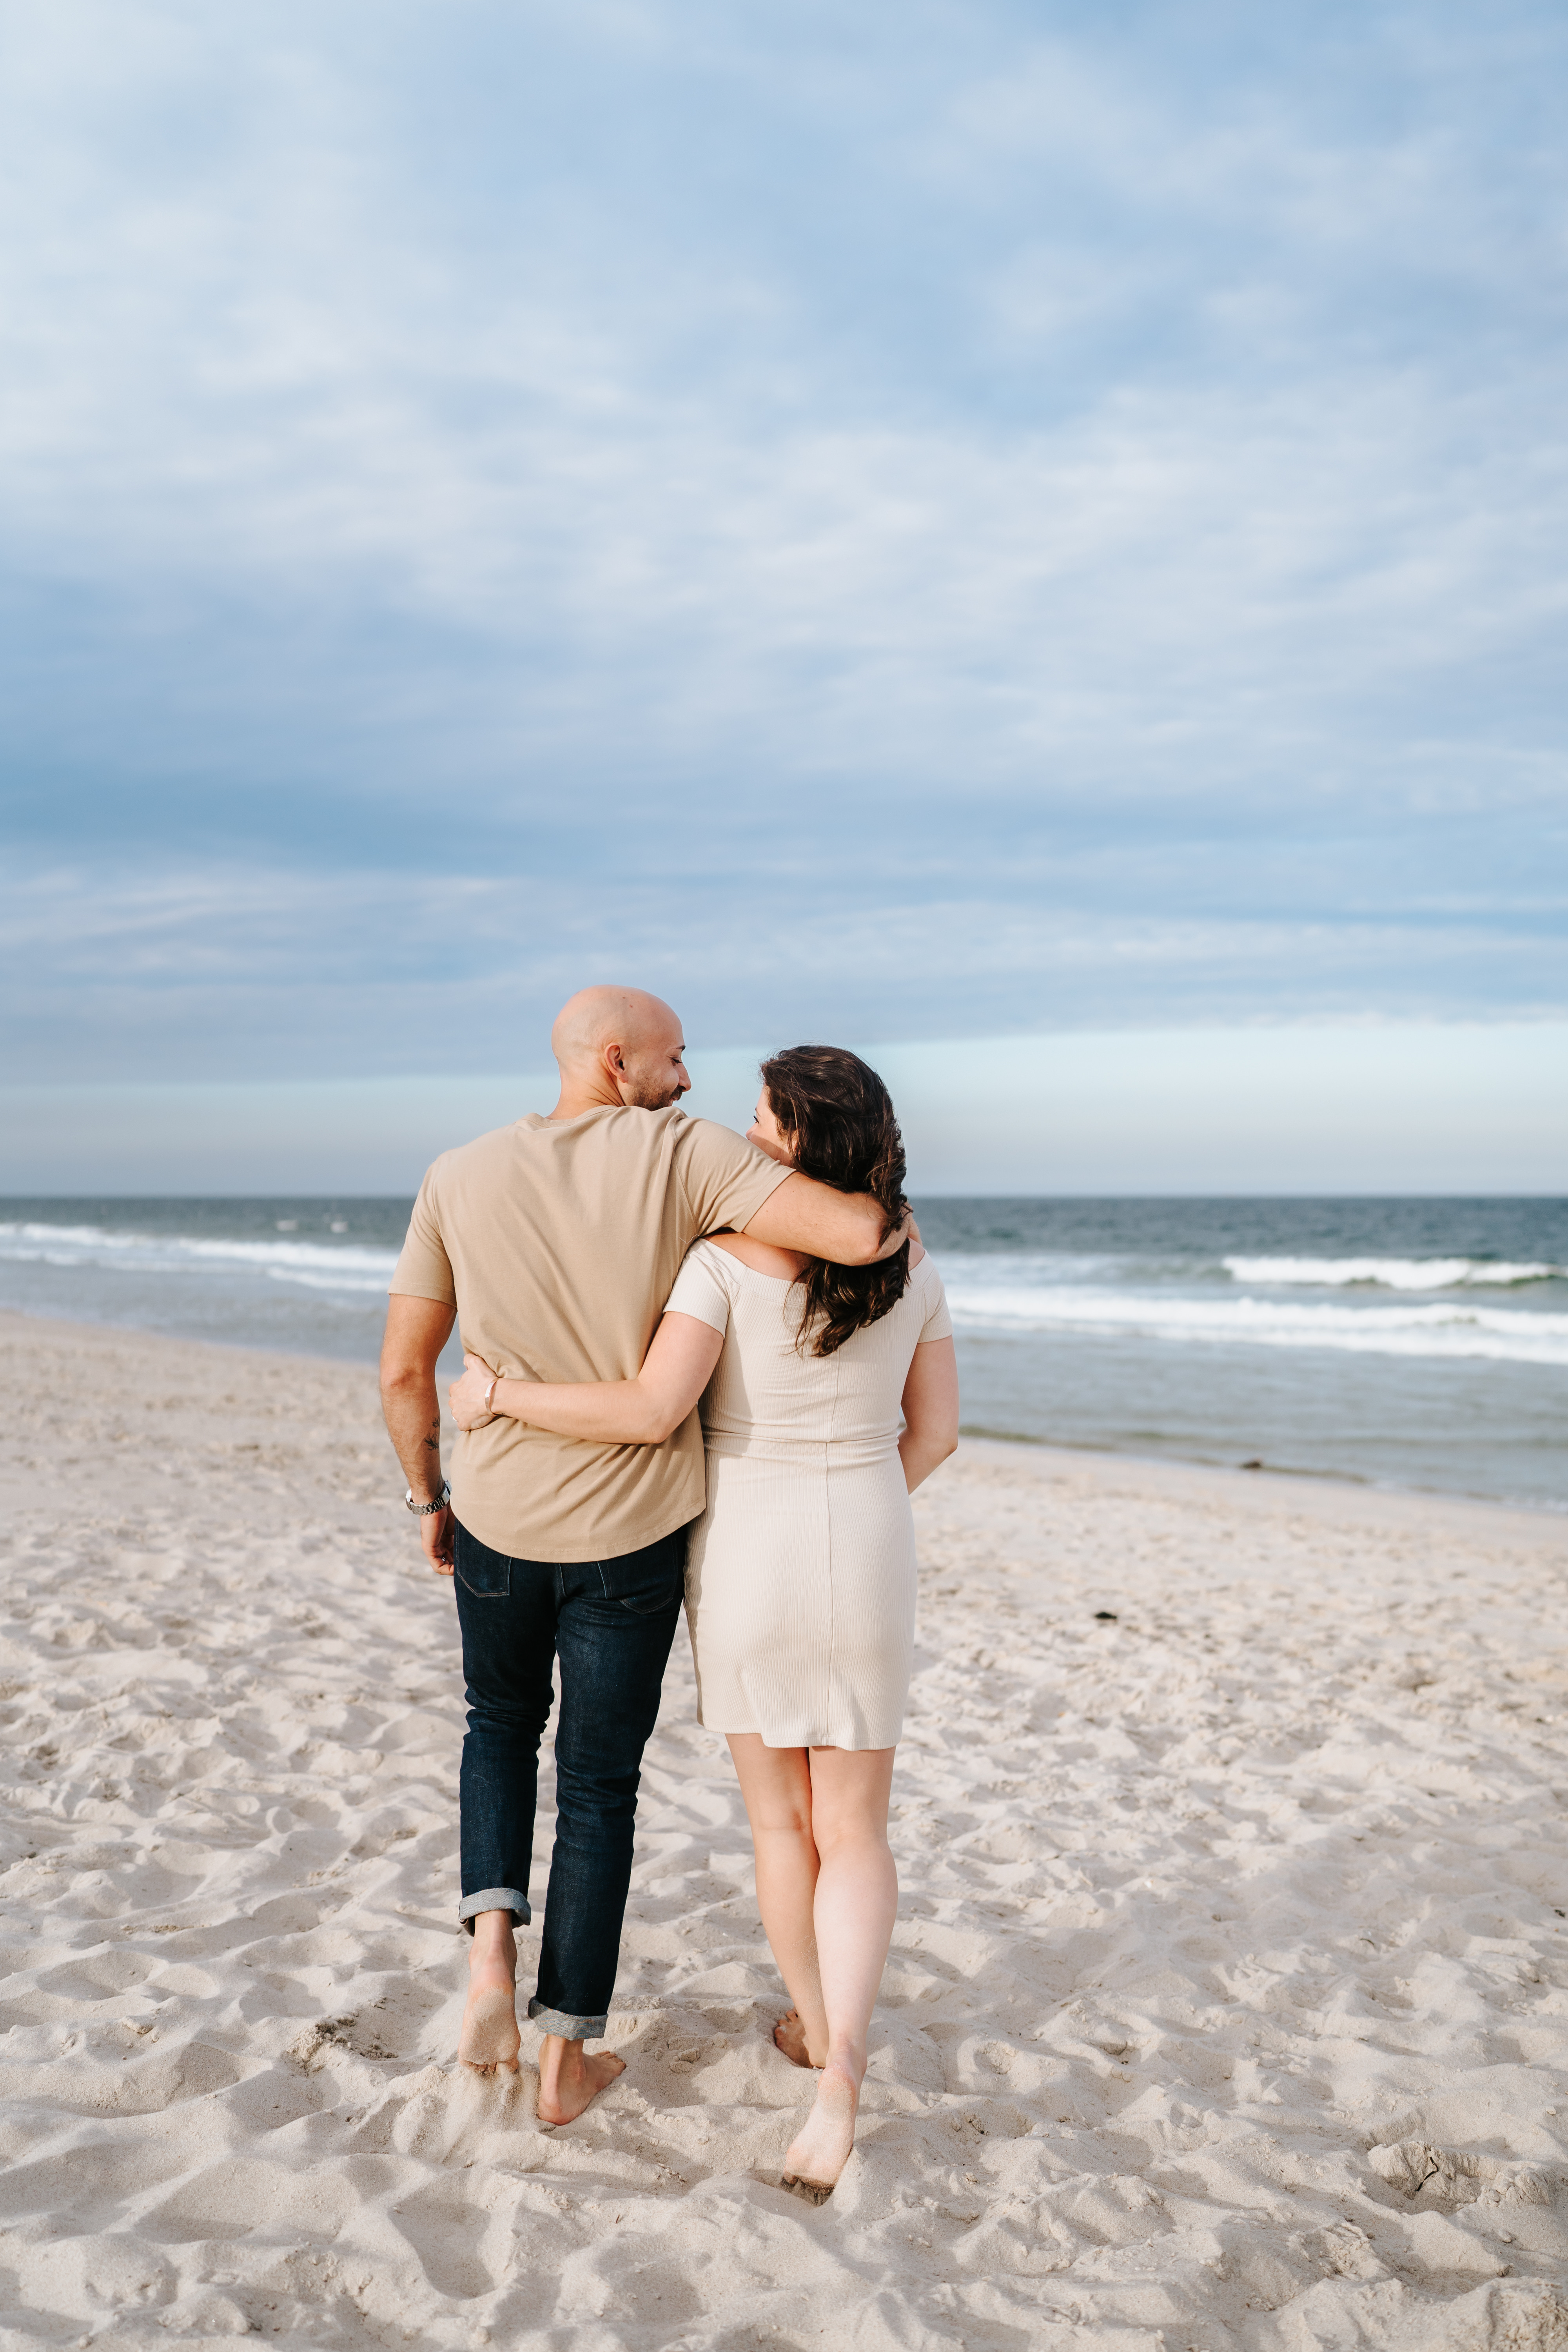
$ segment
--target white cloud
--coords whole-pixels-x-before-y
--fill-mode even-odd
[[[459,6],[423,9],[65,0],[18,23],[0,142],[0,289],[13,353],[0,378],[0,505],[14,593],[56,598],[34,635],[43,685],[13,739],[16,771],[136,781],[142,846],[119,829],[117,877],[45,809],[34,836],[73,860],[81,933],[39,882],[50,1055],[121,1033],[82,963],[90,932],[184,1052],[201,982],[225,973],[261,1037],[314,985],[337,1009],[316,1034],[369,1040],[384,987],[442,996],[447,930],[477,920],[492,975],[511,977],[503,917],[532,876],[541,989],[605,936],[661,954],[660,893],[686,882],[685,918],[748,974],[801,950],[868,1027],[891,1018],[908,967],[973,1026],[1017,985],[1061,1017],[1131,1017],[1155,1001],[1210,1014],[1229,991],[1279,1010],[1561,1003],[1561,969],[1524,919],[1511,946],[1495,934],[1520,877],[1465,829],[1479,810],[1515,828],[1562,803],[1557,664],[1568,481],[1551,457],[1565,387],[1539,270],[1562,166],[1507,131],[1533,103],[1518,58],[1475,57],[1385,11],[1304,30],[1235,58],[1198,11],[1191,54],[1088,20],[1043,42],[1032,11],[880,11],[836,34],[825,12]],[[408,850],[434,804],[418,960],[397,927],[387,834]],[[1207,845],[1216,887],[1198,902],[1150,886],[1150,844]],[[823,908],[738,923],[729,901],[805,869]],[[1317,835],[1343,866],[1279,896],[1280,863]],[[157,792],[205,769],[216,781],[193,844],[191,803]],[[344,813],[324,835],[300,818],[300,793]],[[1494,909],[1479,926],[1451,914],[1465,889]],[[293,778],[268,834],[260,795]],[[909,886],[922,850],[943,878]]]

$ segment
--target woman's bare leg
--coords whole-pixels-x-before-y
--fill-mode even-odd
[[[813,1906],[817,1969],[827,2027],[827,2043],[822,2080],[812,2113],[784,2157],[784,2179],[824,2192],[835,2185],[853,2147],[858,2094],[867,2062],[867,2032],[883,1973],[897,1911],[898,1874],[886,1838],[894,1750],[847,1751],[829,1748],[809,1750],[812,1835],[819,1863]]]
[[[818,1967],[814,1916],[819,1860],[812,1833],[812,1776],[805,1748],[768,1748],[757,1734],[728,1736],[752,1832],[758,1905],[768,1940],[795,2005],[794,2020],[782,2021],[773,2038],[795,2063],[822,2066],[827,2053],[828,2029]]]

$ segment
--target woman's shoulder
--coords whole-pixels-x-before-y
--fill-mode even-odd
[[[696,1241],[689,1245],[681,1263],[680,1272],[701,1274],[727,1287],[731,1286],[735,1263],[729,1254],[718,1246],[714,1238],[710,1236]]]
[[[928,1251],[916,1262],[912,1251],[909,1282],[904,1295],[905,1300],[928,1328],[934,1322],[941,1322],[947,1315],[945,1286],[933,1259]]]
[[[694,1247],[713,1254],[715,1258],[728,1263],[730,1266],[741,1265],[775,1279],[792,1283],[806,1262],[796,1254],[752,1240],[745,1234],[728,1231],[710,1236]]]

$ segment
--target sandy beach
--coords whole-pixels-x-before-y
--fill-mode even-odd
[[[611,2037],[628,2071],[575,2126],[541,2129],[530,2076],[490,2084],[456,2067],[465,1948],[455,1926],[460,1681],[451,1592],[424,1569],[365,1370],[0,1316],[11,1478],[0,1702],[5,1727],[0,2346],[225,2342],[253,2330],[288,2347],[547,2345],[555,2352],[925,2347],[1565,2352],[1568,2343],[1568,1519],[1309,1482],[970,1443],[917,1499],[923,1588],[916,1680],[893,1799],[903,1904],[872,2045],[860,2145],[837,2194],[816,2210],[778,2186],[778,2161],[809,2088],[768,2039],[783,2003],[753,1908],[745,1823],[722,1743],[695,1727],[689,1659],[679,1638],[644,1781],[637,1865]],[[533,1887],[543,1892],[551,1823],[546,1774]]]

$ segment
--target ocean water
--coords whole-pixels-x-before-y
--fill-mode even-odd
[[[952,1200],[921,1204],[921,1231],[942,1266],[959,1337],[965,1426],[970,1432],[1516,1500],[1568,1509],[1568,1200]]]
[[[1568,1507],[1568,1200],[944,1200],[917,1203],[923,1234],[944,1275],[958,1336],[965,1428],[971,1433]],[[147,1328],[186,1337],[372,1361],[378,1347],[386,1287],[409,1212],[407,1200],[0,1200],[0,1304],[26,1311]]]

